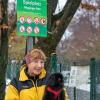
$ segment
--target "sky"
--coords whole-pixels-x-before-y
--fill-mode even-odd
[[[55,13],[58,13],[59,11],[60,9],[60,12],[63,8],[67,0],[58,0],[58,3]]]
[[[62,10],[62,8],[67,0],[59,0],[60,7]],[[15,0],[9,0],[9,2],[15,2]]]
[[[15,0],[9,0],[9,2],[15,2]]]

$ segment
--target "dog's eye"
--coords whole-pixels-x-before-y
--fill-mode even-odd
[[[61,80],[62,79],[58,78],[58,82],[61,82]]]

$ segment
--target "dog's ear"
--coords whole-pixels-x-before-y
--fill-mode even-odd
[[[59,84],[57,83],[62,84],[63,84],[64,81],[63,76],[61,73],[56,73],[55,75],[56,83]]]
[[[49,78],[48,82],[47,83],[48,86],[50,86],[54,85],[55,79],[55,75],[53,73]]]
[[[53,73],[50,77],[50,80],[53,81],[55,80],[55,75]]]

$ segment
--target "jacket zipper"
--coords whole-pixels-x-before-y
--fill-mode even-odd
[[[35,85],[35,86],[37,94],[38,94],[37,87],[37,79]]]
[[[38,100],[38,95],[37,84],[38,78],[35,83],[34,81],[36,92],[37,96],[37,100]]]
[[[31,80],[33,84],[35,87],[37,96],[37,100],[38,100],[38,93],[37,86],[37,82],[38,78],[35,83],[33,80]]]
[[[39,99],[38,96],[37,84],[38,78],[36,81],[36,90],[37,96],[37,100]]]

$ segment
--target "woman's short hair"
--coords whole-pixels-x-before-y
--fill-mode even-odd
[[[45,61],[46,61],[46,56],[42,50],[40,49],[32,49],[25,57],[26,63],[28,63],[32,62],[32,61],[37,59],[41,59]]]
[[[41,59],[45,61],[46,60],[46,56],[42,50],[40,49],[33,49],[29,54],[31,55],[33,59]]]

